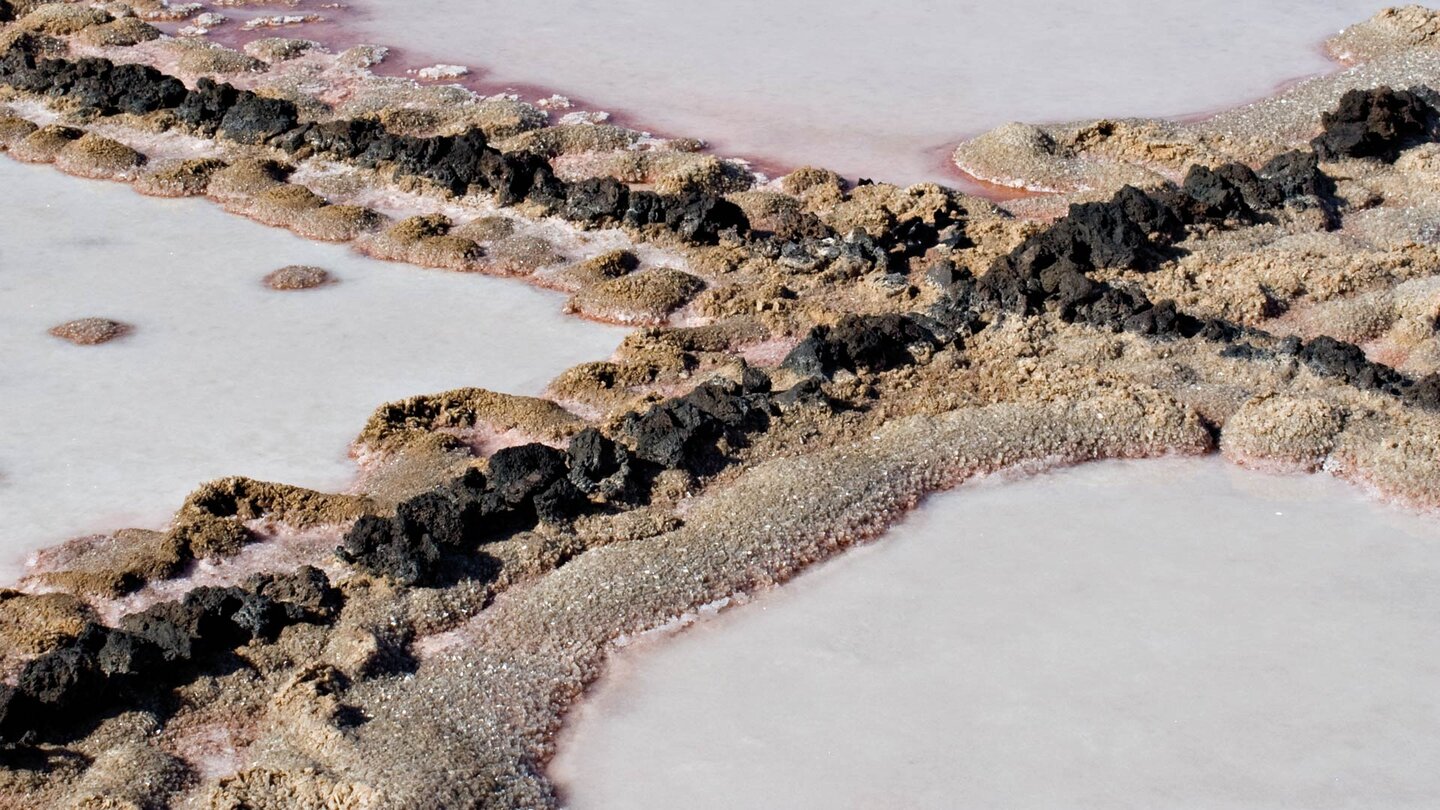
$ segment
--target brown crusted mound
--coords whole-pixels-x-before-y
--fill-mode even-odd
[[[496,273],[519,275],[528,275],[542,268],[560,263],[565,260],[551,243],[538,236],[518,234],[502,238],[494,242],[489,251],[488,267]]]
[[[267,287],[279,291],[288,291],[312,289],[331,283],[332,278],[326,270],[318,267],[302,265],[289,265],[264,276],[263,282]]]
[[[619,323],[656,324],[663,323],[669,315],[692,300],[705,286],[704,281],[693,275],[671,268],[652,268],[593,284],[576,293],[567,304],[567,309],[582,315],[600,320]]]
[[[213,44],[187,41],[177,63],[178,71],[187,76],[218,76],[223,77],[239,74],[264,72],[270,67],[267,63],[238,51]]]
[[[133,331],[133,326],[110,319],[92,317],[75,320],[56,326],[49,330],[51,335],[81,346],[89,346],[103,344],[120,338]]]
[[[69,174],[94,179],[122,180],[132,176],[146,161],[145,155],[119,142],[90,133],[86,133],[78,139],[68,143],[56,154],[54,162],[57,168]]]
[[[10,146],[9,152],[12,157],[25,162],[34,163],[49,163],[54,161],[62,149],[85,134],[82,130],[62,125],[48,125],[35,130]]]
[[[364,242],[359,248],[365,253],[383,259],[408,262],[422,266],[463,271],[474,271],[485,253],[476,241],[451,232],[453,223],[449,218],[438,214],[411,217],[403,220]]]
[[[419,396],[383,405],[373,413],[357,439],[357,444],[378,450],[392,452],[439,434],[458,441],[455,434],[483,425],[497,432],[518,431],[541,441],[559,442],[583,428],[584,424],[577,416],[550,400],[499,393],[479,388],[465,388],[436,394]]]
[[[0,114],[0,148],[8,149],[39,129],[38,125],[24,118],[9,114]]]
[[[78,41],[94,47],[121,47],[130,46],[160,38],[163,34],[160,30],[136,17],[123,17],[112,22],[86,28],[77,37]]]
[[[163,197],[179,197],[200,196],[205,194],[213,176],[228,165],[225,161],[214,158],[198,158],[164,163],[152,171],[139,175],[134,184],[136,190],[148,195]]]

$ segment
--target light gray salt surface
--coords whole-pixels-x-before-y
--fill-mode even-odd
[[[651,634],[614,654],[602,681],[571,717],[551,771],[571,808],[1316,808],[1432,808],[1440,795],[1440,521],[1365,500],[1359,492],[1324,476],[1270,477],[1209,459],[1097,463],[1011,483],[993,479],[935,498],[877,543],[853,551],[748,604],[700,621],[678,635]]]
[[[1287,81],[1332,70],[1319,44],[1345,26],[1360,22],[1391,3],[1380,0],[1116,0],[1086,3],[1064,0],[850,0],[844,3],[791,0],[656,3],[645,0],[537,0],[479,5],[451,0],[354,0],[355,18],[342,11],[329,15],[371,42],[405,48],[416,66],[442,61],[482,68],[485,82],[537,85],[576,97],[673,136],[705,137],[722,153],[764,159],[786,167],[810,164],[897,183],[954,180],[947,159],[954,143],[1009,121],[1041,122],[1108,116],[1181,116],[1214,111],[1268,95]]]
[[[345,489],[356,471],[346,449],[375,407],[388,400],[469,385],[532,395],[570,364],[609,356],[625,331],[562,315],[563,297],[515,281],[427,270],[363,258],[343,246],[316,243],[228,214],[206,201],[147,199],[120,185],[81,180],[0,158],[0,185],[9,201],[0,217],[0,583],[14,579],[27,552],[77,535],[127,526],[161,528],[189,490],[211,478],[235,474],[332,490]],[[78,347],[46,334],[52,326],[91,315],[132,323],[134,334],[105,345]],[[311,290],[278,292],[261,284],[265,274],[290,263],[316,265],[331,271],[339,283]]]

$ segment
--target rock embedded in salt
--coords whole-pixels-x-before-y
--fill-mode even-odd
[[[290,291],[312,289],[333,282],[330,274],[325,270],[319,267],[304,265],[289,265],[266,275],[263,280],[266,286],[276,291]]]
[[[89,346],[103,344],[124,336],[132,331],[133,327],[122,322],[98,317],[89,317],[68,322],[49,329],[51,335],[81,346]]]

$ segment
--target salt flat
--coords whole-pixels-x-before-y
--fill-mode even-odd
[[[1008,121],[1042,122],[1104,116],[1183,116],[1210,111],[1266,96],[1288,81],[1334,68],[1319,47],[1325,38],[1391,4],[1379,0],[1211,0],[1127,0],[1079,4],[1066,0],[981,0],[824,3],[811,0],[737,0],[725,3],[555,0],[477,5],[453,0],[355,0],[355,15],[326,13],[366,40],[401,48],[416,67],[440,61],[485,69],[480,77],[491,84],[537,85],[575,96],[671,135],[706,138],[724,153],[763,159],[780,168],[809,164],[898,183],[949,179],[948,146]]]
[[[986,481],[935,498],[884,538],[676,635],[652,635],[613,655],[606,676],[573,716],[551,770],[571,808],[996,807],[1018,808],[1225,807],[1425,807],[1440,793],[1440,701],[1433,684],[1440,661],[1440,524],[1375,502],[1326,476],[1270,477],[1208,459],[1097,463],[1017,482]]]
[[[161,527],[189,490],[212,477],[243,475],[333,490],[344,489],[355,470],[346,449],[373,409],[387,400],[468,385],[535,394],[559,371],[580,361],[607,357],[625,332],[561,315],[562,297],[514,282],[367,260],[343,246],[315,243],[234,216],[200,200],[157,200],[139,196],[123,186],[78,180],[48,169],[0,159],[0,185],[26,204],[9,206],[0,221],[0,480],[0,582],[13,578],[26,552],[76,535],[126,526]],[[57,324],[92,315],[133,324],[133,334],[102,346],[74,346],[46,333]],[[260,282],[267,273],[289,264],[319,265],[337,276],[338,283],[309,291],[276,292]]]

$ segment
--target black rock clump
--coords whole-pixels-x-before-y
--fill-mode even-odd
[[[1194,221],[1224,222],[1230,220],[1248,223],[1256,221],[1256,212],[1251,203],[1270,208],[1274,203],[1269,201],[1271,189],[1261,183],[1252,171],[1242,164],[1232,163],[1213,169],[1200,165],[1191,165],[1180,187],[1190,200]],[[1248,196],[1245,188],[1251,189]]]
[[[584,179],[570,183],[565,187],[561,213],[566,219],[588,225],[611,224],[622,220],[629,207],[629,187],[612,177]]]
[[[225,112],[218,125],[217,134],[222,137],[245,144],[262,144],[295,128],[298,122],[298,110],[293,102],[283,99],[260,96],[248,91],[239,91],[234,102]]]
[[[1406,377],[1391,367],[1370,361],[1360,346],[1323,335],[1304,344],[1297,354],[1301,362],[1318,374],[1337,379],[1359,388],[1377,391],[1397,396],[1402,395],[1411,382]]]
[[[768,394],[731,381],[717,380],[701,384],[687,394],[652,406],[642,413],[631,413],[622,422],[621,433],[631,444],[635,458],[662,468],[682,469],[698,473],[713,472],[726,462],[718,444],[724,439],[732,446],[741,446],[747,433],[765,429],[769,423],[771,404]]]
[[[881,372],[916,362],[912,346],[936,347],[943,342],[937,334],[913,316],[904,314],[852,315],[844,316],[835,326],[817,325],[784,359],[782,366],[803,375],[829,377],[842,369],[850,371]]]
[[[718,196],[699,192],[664,195],[648,191],[630,192],[623,220],[623,224],[636,228],[660,225],[689,241],[705,244],[716,244],[726,232],[742,235],[749,231],[748,219],[738,206]]]
[[[209,78],[200,78],[176,108],[175,113],[178,120],[208,136],[213,136],[219,127],[225,115],[240,97],[240,91],[228,83],[218,83]]]
[[[638,469],[628,448],[604,435],[600,430],[592,427],[581,431],[572,438],[567,448],[568,480],[581,492],[614,501],[627,499],[638,481]]]
[[[119,628],[90,623],[73,639],[26,663],[13,685],[0,690],[0,743],[16,744],[65,739],[103,713],[147,698],[197,675],[234,648],[254,640],[273,640],[285,627],[299,623],[327,623],[333,620],[341,605],[341,597],[321,571],[307,566],[292,574],[256,575],[240,586],[195,588],[178,601],[161,603],[122,619]]]
[[[1440,114],[1426,97],[1430,95],[1427,88],[1413,88],[1407,91],[1384,86],[1367,90],[1350,90],[1343,95],[1336,109],[1322,114],[1322,133],[1310,142],[1321,160],[1333,160],[1347,158],[1375,158],[1385,162],[1393,162],[1404,149],[1436,139],[1437,120]]]

